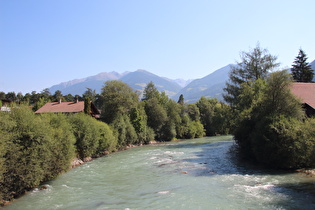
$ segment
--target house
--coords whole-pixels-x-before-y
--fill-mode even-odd
[[[291,89],[292,93],[303,102],[303,107],[305,110],[306,114],[308,117],[315,116],[315,83],[300,83],[296,82],[292,84]]]
[[[47,103],[42,107],[35,112],[36,113],[77,113],[84,112],[84,108],[85,104],[84,101],[68,102],[61,102],[61,100],[57,101],[59,102],[51,102]],[[92,117],[96,118],[100,118],[100,112],[95,106],[93,103],[90,103],[91,107],[91,111],[90,113]]]
[[[3,99],[2,98],[1,103],[0,111],[5,111],[10,112],[11,111],[11,107],[10,109],[12,102],[11,100]]]

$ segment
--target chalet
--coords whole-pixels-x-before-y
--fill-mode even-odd
[[[315,83],[297,83],[297,82],[292,84],[291,89],[292,93],[296,96],[301,100],[303,104],[303,108],[305,109],[306,114],[308,117],[315,116]]]
[[[36,113],[77,113],[84,112],[84,108],[85,104],[84,101],[68,102],[61,102],[61,100],[57,101],[59,102],[51,102],[47,103],[42,107],[35,112]],[[92,117],[96,118],[100,118],[100,112],[95,106],[93,103],[90,103],[91,107],[91,111],[90,113]]]

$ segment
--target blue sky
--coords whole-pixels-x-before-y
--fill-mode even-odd
[[[240,51],[247,51],[259,42],[262,48],[267,48],[272,55],[276,55],[283,67],[290,67],[300,48],[306,52],[309,62],[315,60],[315,29],[314,25],[315,15],[315,0],[292,1],[288,0],[266,0],[262,1],[240,0],[89,0],[0,0],[0,91],[8,92],[12,91],[26,93],[34,90],[39,92],[43,89],[62,82],[94,75],[103,72],[117,72],[134,71],[138,69],[144,69],[158,75],[174,79],[178,78],[189,79],[201,78],[222,67],[239,60]]]

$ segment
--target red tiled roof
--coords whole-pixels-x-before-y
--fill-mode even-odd
[[[46,103],[46,104],[35,112],[36,113],[45,113],[49,112],[56,113],[72,113],[83,112],[84,110],[84,101],[80,101],[78,102],[60,102],[62,103],[56,102]]]
[[[293,83],[291,87],[291,90],[293,94],[302,100],[302,102],[307,104],[313,108],[314,110],[315,108],[315,83]]]

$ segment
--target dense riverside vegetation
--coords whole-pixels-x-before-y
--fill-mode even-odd
[[[35,115],[33,111],[25,106],[14,107],[11,112],[0,112],[0,133],[1,137],[0,146],[0,195],[2,200],[9,200],[14,197],[22,194],[27,190],[37,187],[41,183],[52,179],[61,173],[66,171],[70,168],[72,159],[77,156],[81,158],[100,155],[107,151],[112,151],[116,149],[117,142],[112,130],[104,123],[84,114],[79,114],[68,116],[61,114],[53,114]]]
[[[242,61],[238,63],[238,67],[233,69],[230,75],[230,81],[227,83],[225,99],[232,105],[234,124],[231,128],[240,152],[243,157],[256,161],[270,167],[292,169],[304,167],[315,167],[315,118],[307,119],[301,105],[301,102],[294,97],[290,90],[290,86],[293,80],[291,75],[286,70],[269,73],[277,66],[276,57],[269,54],[267,50],[263,50],[258,46],[251,51],[242,54]]]
[[[97,94],[89,88],[82,97],[63,96],[59,90],[52,96],[46,88],[41,94],[32,93],[32,98],[29,93],[24,96],[11,93],[6,94],[0,93],[0,97],[14,101],[10,106],[11,112],[0,112],[0,201],[9,200],[22,194],[26,191],[38,186],[42,183],[52,179],[69,169],[75,157],[83,160],[101,156],[105,154],[125,148],[131,145],[137,145],[146,144],[153,140],[162,141],[169,141],[175,139],[196,138],[206,135],[225,134],[229,133],[230,110],[229,106],[215,99],[208,99],[203,97],[195,104],[184,104],[183,95],[178,102],[171,99],[163,92],[161,93],[157,90],[152,82],[148,84],[144,91],[142,100],[139,99],[139,95],[126,84],[120,81],[109,81],[104,84],[101,94]],[[68,99],[72,100],[79,98],[94,101],[102,112],[101,119],[97,120],[83,113],[73,114],[35,114],[34,112],[47,102]]]

